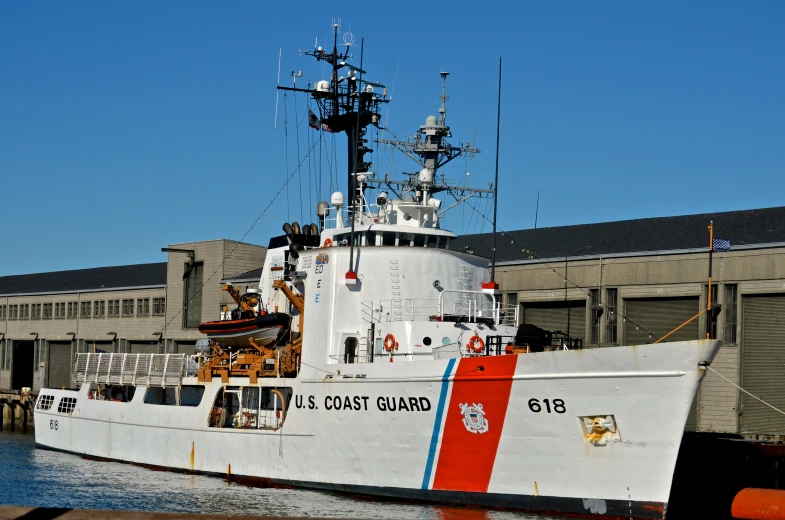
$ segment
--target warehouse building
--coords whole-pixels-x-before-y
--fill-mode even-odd
[[[710,333],[725,343],[712,365],[722,376],[778,408],[785,409],[785,207],[514,231],[497,235],[497,280],[506,302],[519,305],[521,322],[564,333],[582,340],[584,348],[600,348],[615,345],[653,343],[706,308],[708,293],[709,222],[714,221],[714,237],[730,241],[730,251],[713,253],[712,301],[722,306]],[[767,434],[785,436],[785,416],[736,389],[717,374],[708,372],[689,420],[688,430],[752,435]],[[451,247],[491,258],[493,234],[461,236]],[[667,337],[668,341],[705,338],[707,323],[705,314]]]
[[[201,322],[218,319],[221,305],[234,303],[219,285],[221,279],[257,268],[263,264],[266,251],[265,247],[226,240],[215,240],[171,245],[163,250],[169,254],[166,262],[0,277],[0,389],[21,389],[28,386],[37,392],[41,385],[53,387],[72,387],[71,370],[75,353],[96,351],[129,353],[192,352],[196,341],[202,337],[197,328]]]

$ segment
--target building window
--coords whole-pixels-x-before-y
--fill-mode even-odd
[[[0,370],[6,370],[10,369],[10,364],[7,364],[7,360],[8,352],[10,349],[10,340],[0,340]]]
[[[4,305],[0,305],[0,320],[2,320],[6,318],[6,306]]]
[[[150,313],[150,301],[148,297],[144,299],[137,299],[137,316],[148,316]]]
[[[165,298],[153,298],[153,315],[164,315],[166,310],[166,305]]]
[[[108,316],[112,317],[116,317],[120,315],[120,300],[108,300]]]
[[[728,344],[737,344],[737,299],[738,295],[737,290],[737,285],[733,284],[726,284],[724,287],[724,306],[723,313],[725,322],[724,329],[724,341]]]
[[[718,304],[718,284],[712,284],[711,289],[711,297],[712,309],[715,309],[715,314]],[[710,338],[717,338],[717,324],[716,313],[711,321]],[[708,286],[704,286],[704,296],[707,296]],[[705,319],[710,319],[712,317],[707,314],[707,318]],[[705,332],[700,334],[703,335]]]
[[[64,319],[65,317],[65,310],[66,310],[65,306],[65,302],[59,302],[54,304],[54,318],[57,319]]]
[[[105,313],[105,301],[96,301],[94,302],[93,303],[93,307],[94,317],[99,318],[100,318],[104,317]]]
[[[30,305],[28,304],[21,304],[19,307],[19,319],[29,319],[30,317]]]
[[[590,296],[591,320],[591,330],[590,343],[595,345],[599,344],[600,336],[600,319],[603,314],[603,309],[600,300],[600,289],[590,289]]]
[[[614,288],[610,289],[606,289],[606,298],[605,313],[606,319],[605,342],[611,344],[618,344],[617,313],[618,289]]]
[[[68,302],[68,318],[71,319],[77,318],[78,310],[78,306],[77,302]]]
[[[17,320],[18,318],[19,306],[16,304],[12,305],[9,305],[8,315],[9,313],[8,319],[11,320]]]
[[[31,319],[41,319],[42,313],[42,304],[38,303],[40,304],[31,304]]]
[[[51,303],[47,303],[43,304],[43,318],[46,319],[52,319],[53,317],[53,304]]]
[[[201,323],[202,296],[203,282],[203,262],[185,263],[184,280],[183,322],[183,328],[197,328]]]
[[[123,299],[122,302],[122,316],[134,316],[134,299]]]
[[[80,316],[83,318],[87,318],[91,317],[91,302],[87,301],[85,302],[81,302],[81,312]]]

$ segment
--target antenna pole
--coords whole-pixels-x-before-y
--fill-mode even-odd
[[[497,245],[497,220],[498,198],[499,157],[500,139],[500,118],[501,96],[502,64],[502,59],[500,56],[499,65],[499,77],[498,92],[497,115],[496,153],[495,175],[494,188],[494,202],[493,225],[493,244],[492,255],[491,278],[491,282],[495,282],[496,253]]]
[[[711,221],[708,227],[709,231],[709,251],[708,274],[707,306],[707,322],[706,339],[711,339],[713,317],[712,308],[712,264],[713,242],[713,221]]]
[[[538,190],[537,194],[537,198],[535,216],[534,229],[537,229],[538,217],[539,202],[540,196],[540,191]]]
[[[350,255],[349,270],[354,271],[354,260],[353,255],[355,232],[355,222],[358,209],[357,184],[358,150],[360,135],[359,129],[360,127],[360,120],[361,104],[359,98],[359,92],[361,85],[364,49],[364,36],[361,40],[360,70],[357,83],[358,85],[357,124],[353,133],[354,140],[353,147],[353,170],[351,180],[351,199],[352,209],[351,214]]]
[[[279,48],[278,72],[277,77],[277,86],[280,86],[280,75],[282,56],[282,48]],[[275,109],[274,128],[277,129],[278,102],[279,100],[279,91],[277,88],[276,93],[276,105]]]

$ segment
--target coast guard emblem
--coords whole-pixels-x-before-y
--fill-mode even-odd
[[[463,417],[463,424],[469,432],[482,434],[488,431],[489,423],[485,416],[482,404],[473,404],[470,406],[467,404],[459,404]]]

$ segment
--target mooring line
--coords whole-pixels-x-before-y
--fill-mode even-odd
[[[705,365],[707,369],[716,374],[721,378],[739,390],[783,415],[785,415],[785,411],[778,408],[758,397],[754,395],[740,386],[730,380],[708,365]]]

